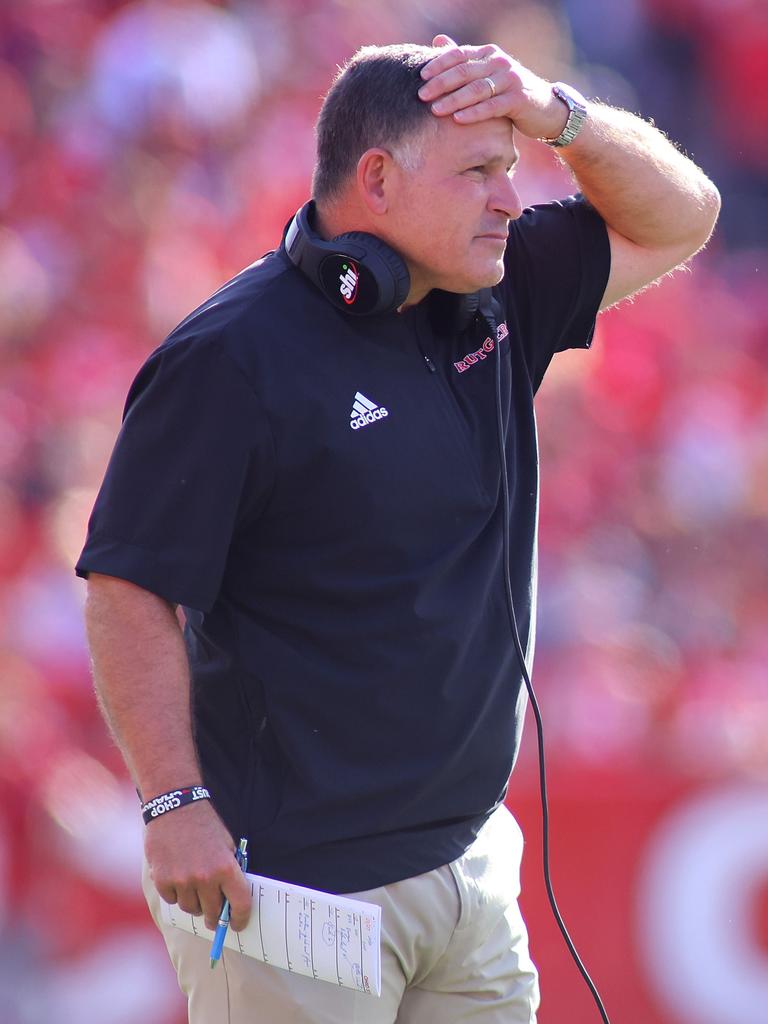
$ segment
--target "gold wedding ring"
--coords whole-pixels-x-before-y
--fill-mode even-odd
[[[496,94],[496,87],[494,82],[492,78],[487,77],[483,79],[489,84],[491,90],[491,94],[489,99],[492,99]]]

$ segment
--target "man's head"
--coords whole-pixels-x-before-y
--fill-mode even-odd
[[[324,102],[317,125],[318,156],[312,190],[320,215],[320,230],[332,235],[349,230],[366,230],[389,242],[405,259],[411,272],[412,292],[408,302],[418,301],[433,287],[464,293],[499,282],[503,274],[504,241],[509,220],[520,213],[519,200],[507,174],[516,157],[512,124],[506,117],[461,126],[450,118],[437,118],[418,96],[421,67],[441,51],[434,48],[405,44],[387,47],[367,47],[358,52],[340,72]]]
[[[364,46],[341,69],[324,100],[316,126],[317,160],[312,185],[313,198],[321,205],[338,198],[355,172],[358,160],[367,149],[381,147],[399,155],[413,169],[418,166],[426,136],[436,131],[436,120],[427,105],[419,99],[417,92],[423,81],[420,76],[420,69],[440,51],[436,48],[409,44],[401,44],[386,47]]]

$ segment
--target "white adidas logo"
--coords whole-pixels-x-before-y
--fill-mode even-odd
[[[357,392],[354,399],[353,406],[350,416],[350,426],[353,430],[357,430],[375,421],[388,416],[387,408],[378,406],[361,393]]]

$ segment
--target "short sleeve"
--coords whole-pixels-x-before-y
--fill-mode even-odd
[[[130,388],[121,429],[89,522],[87,541],[74,571],[84,578],[92,571],[123,578],[170,601],[204,611],[211,609],[221,588],[229,549],[236,532],[255,521],[271,489],[274,460],[268,426],[256,394],[239,368],[215,340],[193,338],[166,343],[147,360]]]
[[[570,348],[589,347],[593,336],[596,318],[606,287],[610,270],[610,246],[605,222],[581,195],[576,195],[564,200],[530,207],[511,226],[505,258],[505,277],[501,285],[504,302],[515,311],[520,328],[525,355],[534,391],[538,388],[554,353]]]

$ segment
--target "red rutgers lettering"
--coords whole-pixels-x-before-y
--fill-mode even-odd
[[[485,339],[482,345],[478,350],[466,354],[461,360],[454,362],[454,367],[459,373],[463,373],[478,362],[486,359],[488,355],[494,351],[497,342],[508,336],[508,329],[506,323],[504,322],[497,326],[496,336],[496,342],[490,336]]]

